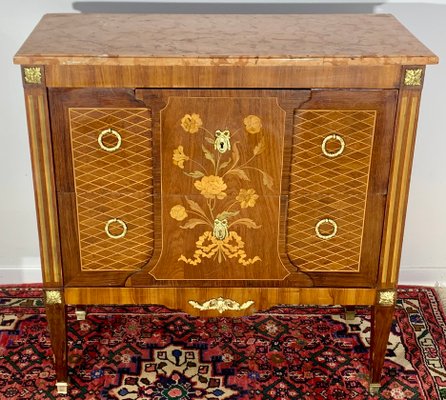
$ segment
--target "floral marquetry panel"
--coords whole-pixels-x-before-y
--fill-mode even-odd
[[[158,279],[284,279],[288,272],[282,264],[278,252],[281,183],[286,112],[278,105],[277,97],[190,97],[172,96],[167,99],[167,106],[161,111],[161,136],[160,145],[162,150],[161,175],[162,213],[162,252],[160,260],[151,273]]]

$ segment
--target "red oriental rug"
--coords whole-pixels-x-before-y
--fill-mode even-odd
[[[0,399],[19,399],[188,400],[197,399],[220,400],[249,399],[269,400],[308,399],[424,399],[429,400],[446,399],[446,374],[445,317],[435,291],[430,288],[400,288],[396,317],[388,346],[380,395],[370,397],[367,388],[370,311],[366,308],[358,309],[355,320],[347,321],[341,307],[279,307],[248,317],[231,319],[222,317],[204,320],[156,306],[138,307],[89,307],[86,321],[77,321],[71,309],[69,317],[69,347],[70,377],[69,395],[57,395],[54,389],[55,381],[50,344],[40,288],[0,288]]]

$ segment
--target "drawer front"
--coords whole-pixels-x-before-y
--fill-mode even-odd
[[[69,108],[69,117],[77,211],[80,253],[81,271],[130,271],[139,269],[147,262],[153,251],[153,247],[152,154],[151,121],[147,108]]]
[[[305,196],[295,196],[289,201],[287,251],[291,261],[305,271],[344,272],[359,272],[361,246],[364,224],[365,196],[331,196],[320,194],[309,197]]]
[[[289,200],[287,239],[287,252],[291,261],[304,271],[319,272],[360,272],[360,260],[366,202],[376,117],[376,110],[296,110],[294,124]]]
[[[76,192],[152,192],[152,152],[151,119],[147,108],[69,108],[69,117],[75,186]]]
[[[93,90],[80,89],[65,91],[54,89],[50,96],[55,109],[66,108],[60,119],[54,119],[52,128],[55,145],[56,181],[59,192],[64,277],[70,285],[103,284],[104,278],[108,284],[156,285],[195,284],[210,285],[225,282],[243,286],[246,280],[273,285],[301,284],[337,285],[347,276],[350,285],[369,285],[376,275],[389,164],[395,93],[382,91],[316,91],[310,95],[307,91],[142,90],[132,93],[126,90]]]
[[[387,188],[395,106],[395,92],[375,91],[314,91],[312,98],[303,108],[295,110],[294,115],[291,151],[285,249],[290,262],[304,272],[309,273],[317,284],[326,285],[350,284],[355,281],[365,285],[373,283],[377,274]]]
[[[151,195],[144,193],[136,193],[129,195],[117,193],[83,193],[76,196],[80,253],[81,270],[85,272],[102,271],[131,271],[138,270],[149,261],[153,251],[153,212]]]
[[[73,286],[123,285],[128,276],[140,269],[149,262],[154,252],[154,216],[152,110],[134,98],[134,91],[127,89],[109,89],[87,88],[69,89],[49,88],[49,96],[52,119],[51,123],[55,166],[55,177],[58,194],[58,207],[63,271],[65,284]]]
[[[300,110],[295,113],[293,139],[293,154],[291,166],[291,195],[298,191],[302,192],[335,194],[355,191],[359,193],[366,193],[370,169],[376,118],[377,111],[373,110]]]
[[[193,92],[180,91],[165,95],[165,105],[160,112],[161,183],[161,231],[162,252],[150,272],[157,280],[213,280],[217,281],[270,280],[283,280],[289,273],[281,261],[278,246],[281,192],[286,112],[278,103],[277,92],[261,96],[256,90],[250,93],[209,91]]]

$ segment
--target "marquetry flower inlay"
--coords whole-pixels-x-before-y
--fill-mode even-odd
[[[203,124],[201,119],[199,115],[195,113],[191,113],[193,114],[186,114],[181,120],[181,125],[183,129],[187,132],[192,133],[197,133],[202,126]]]
[[[261,120],[258,116],[254,115],[248,115],[244,120],[245,129],[248,133],[252,134],[256,134],[260,132],[262,128],[262,125]]]
[[[207,228],[197,239],[195,252],[191,258],[181,254],[179,260],[192,265],[197,265],[205,258],[216,260],[220,263],[227,259],[236,258],[241,265],[249,265],[261,260],[259,256],[249,258],[245,251],[245,244],[242,238],[236,230],[239,225],[249,229],[260,229],[261,227],[250,216],[240,215],[243,210],[255,207],[260,196],[253,187],[240,188],[237,196],[231,200],[228,195],[228,178],[232,176],[238,179],[242,184],[251,181],[250,174],[261,174],[263,185],[269,189],[273,188],[273,179],[266,171],[251,164],[253,160],[266,150],[266,144],[262,128],[262,119],[255,115],[249,115],[243,119],[243,124],[240,128],[231,133],[228,128],[222,131],[216,126],[213,132],[205,127],[199,113],[185,114],[180,123],[182,129],[188,133],[195,134],[199,131],[203,133],[204,144],[201,145],[202,157],[195,159],[188,157],[182,144],[173,149],[172,163],[182,170],[185,175],[192,179],[194,188],[198,191],[201,197],[192,199],[184,197],[185,204],[175,204],[170,211],[170,216],[177,221],[184,221],[180,228],[185,229],[194,229],[199,226],[203,225]],[[254,135],[259,133],[259,138],[252,150],[243,162],[239,149],[239,142],[235,139],[238,132],[243,131],[243,126],[246,133]],[[215,142],[223,132],[228,140],[225,151],[221,151]]]
[[[172,207],[170,211],[170,216],[178,221],[182,221],[188,217],[188,214],[184,206],[180,205],[176,205]]]
[[[250,188],[252,189],[240,189],[239,195],[235,198],[240,204],[241,208],[255,207],[256,200],[260,197],[256,194],[255,189]]]
[[[184,169],[184,162],[189,160],[189,158],[188,156],[184,154],[184,150],[183,146],[179,145],[177,149],[174,150],[173,157],[172,157],[174,165],[177,165],[179,168]]]
[[[208,199],[214,199],[216,198],[221,200],[228,195],[224,192],[227,188],[227,186],[223,179],[219,176],[211,175],[209,176],[205,176],[200,180],[194,181],[194,186],[199,190],[201,195]]]

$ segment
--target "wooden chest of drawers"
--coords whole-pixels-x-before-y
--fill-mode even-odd
[[[436,57],[389,15],[212,15],[62,15],[46,15],[16,55],[15,62],[22,65],[33,166],[47,312],[52,337],[59,391],[67,388],[65,305],[155,303],[201,315],[243,315],[278,304],[312,304],[371,305],[373,310],[370,380],[372,390],[378,387],[393,313],[415,130],[425,65],[438,62]]]

